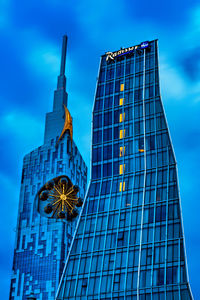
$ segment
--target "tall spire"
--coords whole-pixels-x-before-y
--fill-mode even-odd
[[[65,75],[65,68],[66,58],[67,42],[67,37],[65,34],[63,37],[62,52],[61,64],[60,69],[60,75]]]
[[[67,36],[65,35],[64,34],[63,39],[61,57],[60,73],[58,77],[57,84],[57,88],[54,92],[53,109],[54,110],[46,115],[45,134],[44,141],[45,143],[53,138],[57,137],[61,138],[65,131],[66,131],[66,127],[69,130],[68,125],[71,126],[71,134],[70,136],[72,140],[72,126],[67,123],[66,122],[66,112],[68,112],[67,117],[68,115],[71,117],[69,112],[68,111],[67,107],[68,95],[66,91],[66,83],[65,70],[66,60],[67,40]]]
[[[67,41],[67,36],[65,35],[63,36],[62,53],[61,60],[60,73],[58,77],[57,85],[57,89],[54,93],[54,98],[53,111],[57,111],[63,108],[63,103],[66,107],[67,105],[67,101],[66,84],[65,69],[66,59]]]

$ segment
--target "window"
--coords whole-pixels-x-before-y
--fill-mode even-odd
[[[157,130],[162,129],[166,129],[166,127],[165,120],[163,116],[162,117],[160,116],[156,118],[156,124]]]
[[[129,104],[133,102],[133,92],[126,92],[125,95],[124,102],[128,103]]]
[[[120,91],[124,91],[124,84],[121,84],[120,87]]]
[[[98,166],[93,166],[92,169],[92,178],[95,179],[102,177],[101,176],[101,165],[96,165]]]
[[[124,70],[124,64],[118,64],[116,70],[116,78],[118,78],[122,76],[123,76]]]
[[[160,263],[164,263],[165,261],[165,247],[163,246],[155,246],[154,253],[154,263],[156,264]]]
[[[101,143],[102,141],[102,130],[97,130],[99,131],[95,131],[93,134],[93,144]]]
[[[91,270],[91,272],[96,272],[100,271],[101,267],[102,259],[102,254],[100,255],[94,255],[92,259]]]
[[[132,61],[127,61],[126,66],[125,72],[127,76],[128,75],[134,72],[134,62]]]
[[[152,131],[155,131],[155,127],[154,124],[155,126],[154,118],[149,118],[151,119],[147,119],[146,122],[146,126],[145,130],[146,128],[146,133],[148,133]]]
[[[123,273],[119,274],[116,274],[114,277],[114,284],[113,282],[114,286],[113,287],[114,291],[116,291],[123,290],[124,286],[125,278],[125,274]]]
[[[120,113],[119,118],[119,122],[123,122],[125,119],[125,113]]]
[[[97,90],[96,97],[102,97],[104,92],[104,85],[98,85]]]
[[[144,210],[144,221],[142,222],[147,223],[149,224],[153,222],[154,212],[154,208],[148,208]]]
[[[99,194],[100,187],[100,183],[92,183],[90,186],[90,190],[89,194],[91,197],[96,196]]]
[[[146,150],[155,150],[155,135],[150,136],[146,137]]]
[[[154,271],[154,284],[155,286],[159,286],[164,285],[164,268],[160,268],[155,270]]]
[[[156,194],[156,201],[162,201],[167,199],[167,189],[165,188],[158,188]]]
[[[118,139],[119,137],[119,127],[117,126],[118,127],[114,127],[114,139]]]
[[[152,70],[151,72],[147,72],[146,74],[145,81],[146,84],[152,84],[154,81],[154,73]]]
[[[96,128],[102,127],[102,114],[97,114],[96,116],[96,113],[93,117],[93,126],[94,130]]]
[[[105,112],[104,115],[104,126],[107,126],[112,124],[112,112]]]
[[[84,274],[85,271],[87,273],[89,271],[90,261],[90,257],[84,257],[84,256],[83,254],[80,260],[80,262],[79,273]]]
[[[111,233],[113,234],[107,234],[106,242],[107,248],[115,248],[116,242],[116,233]]]
[[[133,88],[133,77],[129,77],[131,78],[127,78],[125,84],[125,90],[128,90]]]
[[[91,277],[89,281],[88,294],[89,295],[93,295],[95,292],[95,295],[98,291],[100,282],[100,278],[98,277]]]
[[[122,192],[122,190],[125,191],[125,182],[120,182],[119,187],[119,192]]]
[[[119,101],[119,105],[123,105],[124,103],[124,98],[120,98]]]
[[[144,59],[142,58],[138,58],[136,59],[135,72],[139,72],[143,71],[143,69]]]
[[[128,231],[122,231],[118,233],[117,246],[127,246],[128,240]]]
[[[137,89],[139,90],[135,90],[134,93],[134,100],[137,101],[144,99],[143,98],[143,90],[141,89]]]
[[[105,69],[102,69],[99,75],[99,82],[103,82],[105,79]]]
[[[146,99],[150,98],[154,96],[154,87],[152,86],[145,88],[145,99]],[[147,114],[149,114],[148,110],[147,109]]]
[[[105,160],[113,158],[112,157],[112,145],[107,145],[103,147],[103,159]]]
[[[121,157],[125,155],[125,145],[124,147],[120,147],[120,152],[119,156]]]
[[[114,68],[108,68],[107,71],[106,76],[106,80],[110,80],[114,78]]]
[[[110,275],[103,275],[102,277],[101,286],[100,293],[107,293],[111,291],[112,281],[112,276]]]
[[[143,125],[143,121],[138,121],[134,123],[134,125],[135,135],[142,134],[144,131]]]
[[[166,206],[164,205],[162,206],[158,206],[156,209],[156,222],[158,222],[166,220]]]
[[[96,99],[95,102],[94,111],[102,110],[103,102],[101,99]]]
[[[113,93],[113,82],[110,82],[106,84],[105,91],[105,95],[108,95]]]
[[[103,176],[105,177],[113,175],[112,174],[112,163],[107,163],[103,165]]]
[[[101,160],[101,149],[103,148],[100,147],[98,148],[93,148],[92,156],[92,160],[93,162],[97,162]]]
[[[167,272],[166,270],[167,279],[166,277],[167,284],[176,284],[177,282],[177,276],[178,272],[177,267],[167,267]]]
[[[112,270],[114,265],[115,257],[114,253],[108,253],[107,255],[107,252],[104,256],[104,259],[103,270],[107,271],[108,270]]]
[[[113,99],[113,97],[106,97],[104,103],[104,109],[106,109],[112,107]]]
[[[112,128],[106,128],[108,129],[104,129],[103,134],[103,140],[104,142],[109,141],[112,139]]]
[[[110,193],[111,181],[103,181],[102,183],[101,190],[101,194],[104,195],[108,195]]]
[[[141,87],[143,84],[143,75],[136,75],[135,78],[135,85],[136,89],[137,87]]]
[[[120,136],[119,134],[120,139],[124,138],[125,136],[125,129],[121,129],[123,130],[120,130]]]
[[[125,169],[125,164],[121,164],[119,167],[119,173],[120,175],[124,173]]]

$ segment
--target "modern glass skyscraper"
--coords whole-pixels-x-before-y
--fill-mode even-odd
[[[44,144],[24,157],[19,205],[16,238],[10,293],[10,299],[26,299],[29,295],[33,294],[36,299],[55,299],[55,295],[72,238],[76,222],[68,222],[64,220],[49,218],[40,215],[37,210],[41,210],[41,206],[37,203],[36,198],[38,190],[50,180],[61,175],[67,175],[73,183],[79,186],[80,190],[80,196],[84,196],[86,190],[87,180],[87,168],[75,144],[72,140],[72,122],[71,117],[67,108],[67,100],[65,70],[66,49],[68,37],[64,36],[63,41],[61,68],[57,86],[54,96],[54,101],[53,112],[48,113],[46,117],[46,122]]]
[[[159,81],[157,40],[113,52],[107,52],[101,59],[100,67],[93,113],[92,158],[92,176],[83,209],[66,263],[56,299],[108,299],[159,300],[190,300],[192,296],[188,280],[179,192],[177,174],[176,162],[160,95]]]

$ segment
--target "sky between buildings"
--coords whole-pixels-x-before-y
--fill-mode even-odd
[[[91,127],[91,116],[99,64],[100,56],[107,51],[112,51],[135,45],[147,40],[159,38],[159,52],[161,92],[178,164],[180,187],[190,282],[195,299],[200,298],[200,261],[199,257],[200,249],[200,198],[198,189],[200,185],[200,32],[200,2],[195,0],[187,1],[173,0],[165,1],[103,0],[99,1],[83,0],[77,1],[53,0],[18,1],[2,0],[0,4],[0,100],[1,104],[0,117],[0,155],[1,159],[0,176],[1,187],[0,252],[1,265],[0,274],[0,291],[1,299],[8,299],[14,244],[23,156],[43,143],[45,113],[52,110],[53,100],[53,93],[56,88],[56,81],[59,73],[62,39],[63,34],[68,34],[68,43],[66,69],[68,98],[68,107],[73,117],[74,129],[74,139],[89,167],[90,161]]]

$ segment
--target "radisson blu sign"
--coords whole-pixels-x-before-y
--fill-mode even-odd
[[[143,42],[139,45],[121,49],[115,52],[106,52],[106,61],[110,60],[109,59],[113,60],[117,57],[128,54],[132,53],[134,50],[139,49],[144,49],[149,47],[149,43],[150,42],[146,41],[144,42]]]

